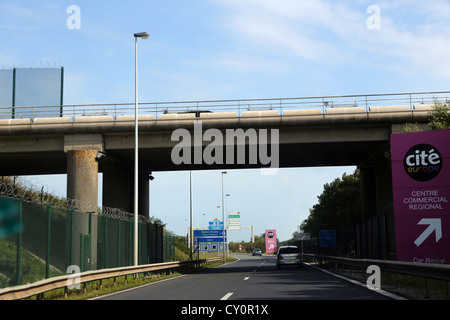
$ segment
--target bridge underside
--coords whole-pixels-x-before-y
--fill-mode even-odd
[[[342,166],[353,165],[358,165],[375,150],[382,148],[388,144],[384,141],[376,141],[369,143],[365,142],[343,143],[309,143],[281,144],[279,147],[279,168],[292,167]],[[266,167],[270,167],[270,164],[263,164],[259,162],[250,165],[248,157],[250,148],[246,147],[246,164],[241,164],[237,163],[237,159],[233,162],[207,164],[203,162],[202,164],[184,164],[174,165],[171,159],[171,149],[144,149],[139,151],[140,170],[152,172],[159,171],[190,170],[242,169]],[[100,164],[110,162],[114,162],[114,159],[126,159],[132,163],[134,155],[130,150],[115,150],[99,160]],[[224,152],[224,157],[226,160],[226,152]],[[234,154],[237,152],[236,147]]]
[[[357,126],[353,127],[348,126],[344,128],[334,128],[325,130],[321,128],[274,128],[279,130],[279,157],[275,157],[269,144],[269,150],[263,154],[268,156],[269,163],[261,163],[259,153],[257,157],[257,162],[250,163],[249,158],[250,153],[248,143],[245,148],[245,160],[243,164],[238,162],[236,156],[239,153],[235,144],[234,149],[234,161],[227,160],[227,147],[218,146],[216,150],[222,150],[224,155],[211,164],[205,163],[202,150],[202,162],[194,162],[194,152],[191,148],[191,164],[185,162],[177,165],[172,161],[171,154],[173,147],[178,145],[180,140],[171,141],[171,132],[141,132],[139,140],[139,160],[140,172],[146,172],[184,170],[239,169],[265,167],[278,164],[279,168],[292,167],[340,166],[357,165],[364,161],[369,155],[382,149],[389,150],[389,141],[390,127],[378,127],[370,128]],[[2,152],[0,158],[0,175],[20,175],[63,174],[67,173],[67,162],[68,156],[66,148],[67,135],[49,137],[43,136],[20,136],[8,139],[9,143],[5,148],[9,152]],[[134,137],[132,132],[120,134],[116,133],[97,135],[101,141],[101,146],[97,159],[99,172],[103,172],[106,167],[114,166],[122,169],[133,170],[134,158]],[[206,145],[211,149],[211,141],[203,141],[203,151]],[[257,145],[258,152],[261,147]]]
[[[388,141],[373,141],[369,142],[357,141],[356,142],[308,143],[279,144],[279,167],[305,167],[358,165],[375,151],[385,148],[388,150]],[[67,174],[67,154],[62,151],[51,151],[49,152],[22,152],[5,155],[0,158],[0,176],[17,175]],[[236,158],[234,163],[210,164],[183,164],[175,165],[171,159],[172,148],[139,149],[139,167],[141,172],[169,171],[180,170],[201,170],[258,168],[271,166],[259,162],[255,164],[248,164],[249,147],[246,147],[246,164],[238,164]],[[99,166],[99,172],[103,172],[106,165],[114,165],[132,170],[134,159],[134,151],[129,149],[107,151],[97,159]],[[227,154],[224,150],[224,160]],[[235,147],[235,154],[238,152]]]

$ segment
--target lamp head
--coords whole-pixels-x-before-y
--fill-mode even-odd
[[[136,33],[135,32],[134,37],[137,37],[135,38],[139,37],[143,39],[148,39],[149,37],[149,33],[147,32],[142,32],[138,33]]]

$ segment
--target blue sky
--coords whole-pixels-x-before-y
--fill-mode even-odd
[[[134,101],[134,32],[150,32],[150,39],[139,41],[139,98],[140,102],[292,97],[430,91],[447,91],[450,75],[450,2],[442,0],[426,1],[404,0],[393,1],[257,0],[202,0],[126,1],[0,0],[0,68],[50,65],[65,66],[64,104],[117,103]],[[309,209],[315,204],[324,184],[347,172],[353,172],[353,167],[338,168],[307,168],[282,170],[275,176],[260,176],[258,170],[232,171],[225,177],[226,193],[230,194],[229,209],[241,211],[243,225],[254,225],[257,235],[267,229],[277,229],[280,241],[288,239],[307,215]],[[151,213],[166,222],[168,228],[178,234],[184,233],[189,212],[189,173],[155,173],[151,188]],[[216,205],[221,205],[221,171],[194,172],[194,218],[200,227],[203,212],[208,220],[216,217]],[[65,193],[64,177],[37,177],[61,194]],[[70,29],[66,21],[74,16],[66,11],[71,4],[79,7],[79,28]],[[249,238],[249,230],[234,234],[237,240]],[[378,11],[368,10],[373,5]]]

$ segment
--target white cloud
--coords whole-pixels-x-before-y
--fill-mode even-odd
[[[251,44],[258,44],[262,50],[277,50],[281,60],[285,59],[288,54],[296,56],[300,59],[329,65],[352,64],[368,64],[381,66],[388,69],[395,69],[419,75],[450,78],[450,26],[449,22],[450,12],[450,3],[443,1],[430,2],[414,1],[383,1],[378,3],[381,10],[381,30],[369,30],[366,26],[366,21],[370,15],[365,11],[371,3],[367,1],[358,1],[358,7],[347,1],[334,2],[322,0],[282,0],[278,1],[262,0],[235,1],[229,0],[215,0],[216,4],[225,9],[222,25],[237,40],[237,44],[242,47]]]
[[[301,2],[288,0],[274,1],[243,1],[238,2],[225,0],[217,1],[229,9],[229,14],[224,15],[224,25],[231,34],[237,38],[243,45],[248,45],[248,41],[259,44],[264,48],[270,48],[270,50],[283,51],[292,53],[300,57],[311,60],[318,60],[334,48],[328,43],[317,39],[314,35],[316,31],[314,28],[326,23],[330,23],[330,15],[329,10],[324,10],[320,3],[315,1]],[[311,19],[316,13],[320,15],[320,19],[315,18]]]
[[[282,74],[289,71],[289,66],[282,61],[263,56],[257,57],[244,53],[238,53],[231,51],[220,53],[213,56],[209,59],[203,60],[186,60],[183,62],[196,66],[200,66],[217,69],[222,69],[221,73],[231,69],[233,73],[241,71],[244,72],[252,72],[256,73],[260,72],[264,73],[268,72]]]

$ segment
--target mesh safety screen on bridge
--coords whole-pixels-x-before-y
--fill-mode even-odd
[[[0,69],[0,119],[39,118],[53,116],[57,115],[62,117],[64,67],[58,68],[22,68]]]
[[[20,199],[0,197],[0,288],[30,283],[51,277],[65,275],[69,266],[77,266],[80,272],[84,271],[133,265],[134,243],[134,222],[92,213],[84,213],[71,209],[56,208],[50,205],[41,205]],[[175,245],[174,236],[160,225],[153,224],[149,222],[139,222],[138,257],[138,264],[145,264],[172,261],[175,256]]]

